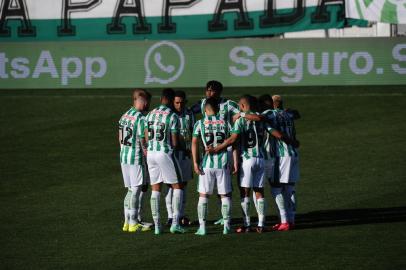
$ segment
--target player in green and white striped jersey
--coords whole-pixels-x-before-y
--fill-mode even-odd
[[[186,190],[188,181],[193,178],[192,168],[191,153],[191,140],[193,131],[193,127],[195,122],[193,112],[186,107],[187,101],[185,91],[176,91],[175,94],[174,105],[174,109],[177,114],[179,118],[179,146],[178,151],[174,152],[176,157],[178,161],[182,172],[184,189],[182,203],[180,211],[180,220],[182,225],[189,225],[190,221],[185,215],[184,211],[186,202]],[[165,198],[168,215],[168,220],[167,224],[172,224],[172,217],[173,213],[172,208],[172,197],[173,189],[169,185]]]
[[[213,152],[218,153],[239,139],[239,147],[242,161],[239,176],[239,182],[241,198],[241,205],[244,216],[244,227],[238,228],[236,232],[249,232],[251,226],[249,213],[250,203],[249,195],[252,187],[255,193],[258,205],[257,209],[258,215],[258,223],[257,232],[261,233],[264,231],[265,217],[264,181],[264,154],[265,150],[263,146],[266,131],[277,136],[282,136],[279,131],[275,130],[264,122],[248,120],[244,118],[245,114],[251,114],[255,113],[257,101],[255,97],[249,95],[245,95],[240,98],[239,105],[241,111],[239,119],[235,122],[231,136],[222,144],[213,149]]]
[[[296,132],[294,124],[295,115],[290,111],[283,110],[283,105],[282,98],[277,95],[272,96],[274,109],[266,111],[263,113],[270,124],[283,132],[287,140],[294,143],[289,144],[285,142],[287,141],[276,138],[271,138],[270,143],[270,151],[271,157],[274,161],[270,175],[270,180],[272,195],[278,208],[281,222],[273,227],[274,230],[285,231],[292,229],[294,227],[296,207],[295,184],[299,179],[299,156],[297,148],[299,145],[296,139]]]
[[[173,152],[178,146],[179,119],[177,115],[172,109],[174,98],[174,91],[169,88],[162,90],[161,101],[161,105],[151,111],[147,116],[145,121],[146,133],[146,137],[148,145],[147,150],[147,161],[152,189],[151,200],[151,206],[152,214],[155,225],[155,234],[161,234],[160,214],[159,207],[160,195],[162,184],[170,184],[174,190],[172,199],[173,205],[173,216],[172,225],[170,229],[170,233],[185,233],[184,229],[179,224],[179,214],[183,193],[182,175],[176,158]]]
[[[237,103],[231,100],[225,98],[221,96],[223,89],[223,85],[217,81],[213,80],[206,83],[206,97],[202,99],[190,108],[194,114],[201,113],[204,118],[205,114],[205,104],[208,98],[215,98],[219,104],[219,114],[223,120],[224,119],[230,123],[233,123],[233,117],[240,112],[239,108]]]
[[[227,152],[223,152],[214,154],[205,154],[200,166],[198,151],[198,142],[201,141],[204,147],[215,146],[222,143],[224,139],[228,137],[231,130],[231,125],[217,113],[219,109],[217,99],[213,98],[208,98],[205,104],[205,117],[197,121],[194,127],[192,142],[192,154],[195,173],[199,174],[198,193],[199,191],[198,214],[200,227],[195,235],[205,235],[206,231],[205,222],[206,222],[208,207],[208,198],[213,192],[214,185],[217,181],[217,187],[218,193],[221,197],[222,206],[221,206],[224,223],[223,235],[230,233],[231,193],[231,179],[229,165],[229,156]],[[234,151],[234,164],[233,173],[237,172],[237,152]]]
[[[141,112],[143,111],[146,106],[147,101],[145,95],[136,93],[137,95],[133,94],[133,106],[120,118],[119,123],[120,160],[125,187],[129,189],[124,200],[124,215],[125,219],[123,229],[123,231],[134,232],[143,228],[138,222],[139,204],[139,198],[145,178],[144,177],[144,170],[142,166],[144,156],[142,146],[144,142],[144,117]]]
[[[201,100],[191,107],[191,110],[196,114],[201,113],[204,118],[205,114],[205,110],[204,108],[207,99],[211,97],[216,99],[219,104],[219,114],[221,118],[227,120],[231,125],[234,121],[234,117],[239,114],[239,108],[237,103],[231,100],[221,97],[223,90],[223,86],[220,81],[212,80],[207,82],[205,92],[206,97]],[[220,219],[214,223],[217,224],[223,224],[223,220]],[[230,160],[232,155],[231,152],[231,147],[228,150]]]

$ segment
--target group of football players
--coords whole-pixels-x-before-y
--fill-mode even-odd
[[[223,85],[217,81],[210,81],[206,84],[205,97],[188,109],[185,92],[167,88],[162,90],[159,106],[149,111],[151,96],[146,90],[137,89],[132,93],[133,105],[121,118],[119,122],[120,161],[124,182],[127,192],[124,201],[124,222],[123,231],[133,232],[150,230],[150,225],[142,221],[145,195],[149,184],[152,188],[150,202],[155,234],[161,234],[163,229],[161,224],[160,203],[161,192],[165,192],[165,200],[168,217],[167,223],[171,233],[185,233],[184,225],[191,224],[185,215],[186,193],[187,182],[193,178],[192,170],[198,175],[197,190],[199,194],[197,209],[199,225],[196,235],[206,235],[206,221],[208,213],[208,198],[216,186],[222,217],[216,224],[223,224],[223,234],[231,234],[231,214],[232,174],[236,174],[240,193],[244,224],[234,230],[238,233],[254,231],[250,218],[250,192],[258,217],[258,223],[255,229],[259,234],[268,230],[265,226],[266,206],[264,190],[265,178],[270,182],[272,195],[278,210],[280,222],[270,228],[271,230],[286,231],[294,228],[296,207],[295,184],[299,179],[299,160],[298,151],[299,143],[296,138],[294,122],[299,116],[298,111],[284,109],[281,96],[264,95],[257,98],[251,95],[242,95],[238,103],[222,97]],[[195,121],[195,116],[200,114],[202,119]]]

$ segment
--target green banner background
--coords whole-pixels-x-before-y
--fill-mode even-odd
[[[216,79],[222,81],[225,86],[294,86],[317,85],[363,85],[406,84],[406,38],[357,38],[353,39],[243,39],[184,41],[139,41],[93,42],[4,43],[0,43],[0,88],[24,89],[29,88],[113,88],[150,87],[201,87],[209,80]]]

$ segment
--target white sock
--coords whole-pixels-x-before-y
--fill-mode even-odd
[[[252,197],[255,207],[255,208],[258,213],[258,205],[257,201],[256,194],[255,192],[252,192]]]
[[[244,222],[244,226],[249,227],[251,225],[250,222],[250,216],[249,211],[250,205],[250,201],[249,197],[245,197],[241,199],[241,204],[243,215]]]
[[[286,223],[287,221],[287,217],[286,213],[285,204],[282,192],[282,188],[278,188],[272,187],[271,190],[272,196],[274,199],[276,203],[278,209],[281,222],[282,223]]]
[[[186,198],[186,193],[187,195],[186,189],[186,185],[183,190],[182,202],[181,204],[179,217],[180,216],[181,218],[185,216],[185,212]]]
[[[124,199],[124,223],[128,224],[129,220],[129,202],[131,194],[131,190],[128,188],[126,195]]]
[[[180,210],[182,204],[183,194],[183,190],[181,189],[174,189],[173,192],[172,206],[173,212],[173,216],[172,225],[177,225],[179,224]]]
[[[287,219],[289,223],[295,223],[296,205],[296,199],[295,190],[295,186],[291,185],[285,185],[284,188],[283,192],[285,203],[286,201],[287,209]]]
[[[145,196],[143,196],[147,193],[142,191],[139,193],[138,200],[138,210],[137,217],[138,215],[138,220],[141,221],[143,220],[143,216],[144,204]]]
[[[222,214],[224,222],[224,228],[230,229],[231,213],[231,201],[230,197],[223,197],[222,199],[221,197],[222,207]]]
[[[150,202],[151,206],[151,210],[154,223],[156,228],[159,228],[160,226],[160,214],[159,210],[160,196],[160,192],[158,191],[152,191],[151,196]]]
[[[198,212],[198,216],[200,227],[200,229],[205,229],[206,222],[208,210],[208,198],[204,197],[199,197],[198,206],[197,208]]]
[[[257,200],[258,206],[257,205],[258,221],[258,226],[263,227],[265,224],[265,199],[263,198],[261,198]]]
[[[131,194],[129,204],[129,213],[130,217],[129,224],[132,225],[138,223],[138,207],[139,201],[138,203],[139,194],[141,191],[141,187],[131,187]]]
[[[173,208],[172,203],[173,193],[173,189],[170,187],[169,186],[167,192],[165,196],[166,210],[167,208],[168,219],[173,218]]]

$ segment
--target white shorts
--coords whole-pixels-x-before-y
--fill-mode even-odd
[[[256,188],[263,188],[264,186],[264,159],[262,158],[253,157],[253,158],[243,160],[241,165],[239,178],[240,182],[240,187],[251,188],[255,187]]]
[[[145,180],[143,169],[141,165],[140,165],[121,164],[121,168],[125,187],[135,187],[140,186],[144,184],[144,178]]]
[[[172,154],[161,152],[151,152],[153,151],[147,153],[147,160],[148,168],[150,179],[150,184],[152,185],[160,183],[170,184],[174,184],[182,182],[182,173],[179,165],[174,155]]]
[[[192,167],[192,160],[188,157],[184,155],[185,154],[181,152],[179,155],[178,163],[179,163],[183,178],[183,181],[187,182],[193,178]]]
[[[210,195],[213,193],[215,183],[217,183],[217,188],[218,194],[223,195],[230,193],[232,191],[230,170],[226,169],[219,169],[203,168],[204,175],[199,175],[198,192]]]
[[[299,157],[297,156],[287,156],[285,157],[279,157],[275,158],[274,169],[272,175],[271,173],[270,183],[295,183],[299,180],[300,176],[299,163]]]

